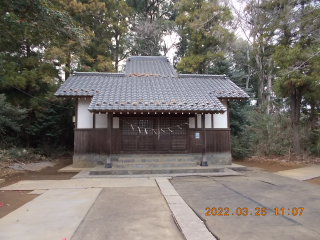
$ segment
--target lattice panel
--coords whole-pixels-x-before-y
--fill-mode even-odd
[[[139,120],[139,124],[140,130],[141,131],[140,135],[153,135],[153,130],[152,132],[153,126],[153,120]],[[146,132],[147,130],[147,134]]]
[[[160,119],[159,122],[159,128],[164,130],[164,132],[162,131],[161,130],[160,135],[186,135],[187,131],[187,125],[183,123],[186,123],[186,120],[174,119]],[[173,131],[171,133],[168,129],[164,129],[164,128],[169,128]],[[180,127],[177,127],[178,126]]]
[[[137,128],[135,126],[133,131],[132,127],[130,125],[130,124],[134,125],[138,125],[139,120],[126,120],[126,122],[123,122],[122,133],[122,135],[139,135],[139,132]]]

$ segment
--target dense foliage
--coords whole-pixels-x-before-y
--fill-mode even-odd
[[[61,146],[73,148],[73,129],[74,101],[54,98],[54,92],[73,71],[98,71],[117,72],[123,69],[123,60],[130,55],[170,55],[178,72],[206,74],[225,74],[251,96],[250,100],[230,102],[232,149],[234,157],[240,158],[256,154],[275,155],[310,153],[320,155],[320,43],[320,8],[318,0],[240,0],[233,6],[232,1],[208,0],[190,1],[186,0],[1,0],[0,6],[0,143],[4,149],[12,146],[48,149]],[[168,42],[171,36],[178,36],[178,41]],[[172,49],[177,49],[173,57]]]

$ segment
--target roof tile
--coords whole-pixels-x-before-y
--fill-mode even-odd
[[[157,110],[180,111],[207,111],[222,112],[226,110],[217,98],[249,98],[247,94],[227,77],[223,75],[206,75],[184,74],[177,76],[172,66],[165,57],[132,57],[127,61],[126,74],[90,73],[76,73],[66,80],[66,81],[55,94],[56,96],[93,97],[89,109],[91,111],[132,111],[137,110],[142,111]],[[133,75],[131,73],[140,73]],[[166,76],[174,76],[173,78]]]

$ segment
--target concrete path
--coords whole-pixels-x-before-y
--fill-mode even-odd
[[[51,181],[44,180],[24,181],[2,188],[1,190],[34,190],[31,194],[43,194],[0,220],[0,239],[50,240],[55,239],[91,239],[153,239],[157,240],[170,239],[184,240],[183,236],[175,223],[169,208],[154,179],[142,178],[124,179],[116,178],[112,179],[78,179]]]
[[[205,222],[211,232],[221,239],[250,240],[267,240],[271,239],[276,240],[284,240],[301,239],[316,240],[320,239],[320,187],[312,184],[284,177],[258,170],[246,172],[244,177],[229,177],[225,178],[209,177],[182,177],[174,178],[170,181],[179,194],[183,199]],[[297,215],[293,216],[295,212],[294,207],[299,211]],[[264,215],[260,212],[264,208],[266,214]],[[275,214],[275,208],[278,208],[278,215]],[[298,208],[304,208],[300,217],[301,210]],[[284,212],[282,216],[281,208]],[[221,216],[218,214],[221,210]]]
[[[203,223],[199,218],[193,211],[179,195],[170,182],[166,179],[156,179],[158,185],[170,208],[177,223],[183,234],[187,240],[198,240],[202,239],[209,240],[216,240],[216,238],[211,234]]]
[[[73,179],[86,178],[148,178],[167,177],[188,176],[217,176],[221,177],[230,176],[241,176],[242,174],[231,169],[225,168],[220,168],[224,170],[220,172],[202,173],[177,173],[149,174],[145,174],[125,175],[90,175],[90,170],[84,170],[80,172],[76,175],[72,177]],[[246,167],[238,165],[234,167],[237,168],[241,168],[245,169]]]
[[[60,180],[41,180],[23,181],[1,188],[0,190],[26,190],[49,189],[74,189],[95,188],[118,187],[156,187],[157,185],[153,179],[143,178],[131,179],[127,178],[123,179],[111,179],[111,178],[107,180],[103,179],[82,179]]]
[[[102,188],[95,188],[93,189],[63,189],[49,190],[44,193],[30,202],[29,202],[13,212],[0,219],[0,239],[21,240],[48,240],[55,239],[60,240],[64,238],[70,239],[80,223],[96,199]]]
[[[134,188],[104,188],[101,193],[76,231],[71,240],[114,240],[123,240],[127,239],[134,240],[142,240],[146,239],[159,240],[182,240],[184,239],[173,220],[169,209],[158,188],[156,187],[138,187]]]
[[[48,189],[35,199],[0,220],[0,239],[37,239],[46,240],[67,238],[67,240],[98,239],[151,239],[160,240],[167,239],[208,240],[212,239],[263,240],[320,239],[320,187],[298,180],[258,170],[242,172],[243,176],[222,177],[204,176],[194,176],[174,177],[169,182],[168,177],[158,178],[114,178],[80,179],[53,181],[23,181],[3,188],[0,190],[36,190],[35,194],[41,194],[42,190]],[[220,217],[218,208],[222,208]],[[295,209],[299,211],[294,217]],[[279,210],[275,215],[275,208]]]
[[[63,173],[71,173],[80,172],[84,170],[89,170],[92,168],[74,168],[72,163],[71,165],[69,165],[65,167],[58,170],[58,172]]]
[[[22,170],[35,171],[39,171],[44,168],[47,167],[52,167],[58,163],[56,162],[40,162],[36,163],[31,163],[27,164],[21,163],[16,163],[8,167],[16,170]]]
[[[313,178],[320,177],[320,165],[313,165],[315,166],[299,168],[290,170],[281,171],[274,173],[278,175],[296,179],[301,181],[308,180]]]

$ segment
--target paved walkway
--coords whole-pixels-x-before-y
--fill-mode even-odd
[[[1,188],[0,190],[29,190],[48,189],[46,190],[55,189],[75,189],[96,188],[121,187],[155,187],[157,186],[154,179],[142,178],[131,178],[133,179],[128,178],[122,179],[116,178],[105,179],[101,178],[99,179],[81,179],[59,180],[35,180],[21,181],[17,183]]]
[[[209,240],[216,240],[216,239],[199,218],[193,211],[179,195],[178,193],[167,179],[156,179],[158,185],[170,208],[177,223],[183,234],[187,240],[198,240],[202,239]]]
[[[178,177],[171,180],[173,186],[182,198],[205,222],[208,227],[215,235],[221,239],[244,240],[290,240],[295,239],[320,240],[320,186],[258,170],[244,172],[245,176],[239,177],[238,176],[221,178],[215,177]],[[275,208],[279,209],[276,216]],[[265,212],[262,213],[263,208]]]
[[[205,176],[194,176],[174,177],[171,181],[167,177],[157,178],[96,178],[86,179],[22,181],[0,189],[4,191],[9,190],[34,190],[41,195],[0,220],[0,239],[18,240],[23,239],[41,240],[64,239],[68,240],[97,239],[142,239],[207,240],[222,239],[251,240],[277,239],[281,240],[302,239],[320,239],[319,227],[320,223],[320,187],[301,181],[258,170],[242,172],[243,176],[227,176],[223,177]],[[222,216],[215,214],[214,207],[218,211],[222,207]],[[294,217],[295,208],[300,212]],[[206,215],[209,208],[211,216]],[[264,207],[266,214],[261,214]],[[279,210],[275,215],[275,208]]]
[[[61,240],[64,238],[70,240],[82,220],[96,199],[102,188],[92,188],[90,189],[61,189],[49,190],[11,213],[0,219],[0,239],[21,240],[45,240],[56,239]]]
[[[2,191],[17,190],[32,190],[41,195],[0,220],[0,239],[18,240],[23,239],[38,240],[65,239],[69,240],[96,239],[130,239],[134,240],[143,239],[168,239],[181,240],[186,239],[190,240],[207,239],[215,239],[200,220],[178,195],[174,190],[167,178],[100,178],[96,179],[49,180],[23,181],[1,188]]]
[[[170,239],[179,240],[184,239],[174,222],[169,209],[160,192],[157,187],[137,187],[133,188],[104,188],[84,219],[79,226],[71,240],[109,240],[113,239],[118,240],[126,239],[135,240],[145,239],[160,240]]]
[[[320,165],[314,165],[314,166],[299,168],[290,170],[280,171],[275,173],[275,174],[286,177],[292,178],[303,181],[318,177],[320,177]]]

